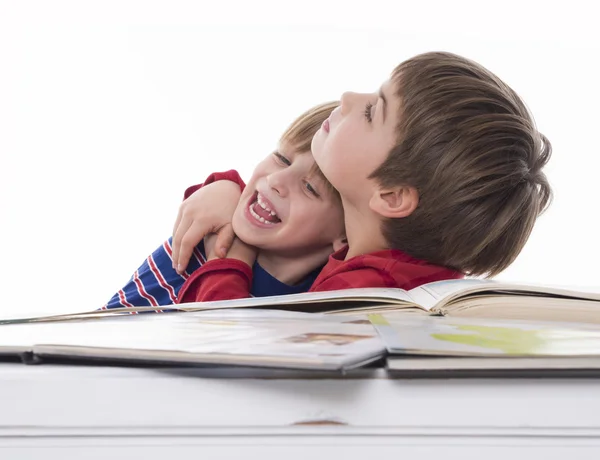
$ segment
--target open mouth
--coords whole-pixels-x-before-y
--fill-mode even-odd
[[[276,224],[281,222],[275,210],[271,209],[270,205],[265,200],[258,192],[255,192],[251,199],[248,207],[250,215],[255,219],[263,224],[272,225]]]

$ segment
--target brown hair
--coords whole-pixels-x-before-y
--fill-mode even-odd
[[[281,137],[280,142],[286,142],[299,152],[311,152],[311,147],[312,139],[323,123],[329,116],[334,109],[339,106],[339,101],[332,101],[315,106],[300,115],[286,130]],[[322,178],[326,185],[328,192],[335,198],[339,199],[339,195],[315,163],[310,173],[312,175],[314,174]]]
[[[478,64],[454,54],[437,52],[419,55],[400,64],[391,75],[401,104],[397,131],[397,142],[382,165],[371,174],[382,186],[408,185],[417,188],[420,203],[412,214],[402,219],[385,219],[382,230],[390,247],[400,249],[414,257],[456,269],[466,274],[492,276],[498,274],[513,262],[524,246],[540,213],[546,209],[552,198],[550,185],[542,169],[551,156],[551,143],[537,130],[531,115],[517,94],[496,76]]]

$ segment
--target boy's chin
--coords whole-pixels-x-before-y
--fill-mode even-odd
[[[260,249],[265,243],[265,238],[260,236],[260,229],[253,228],[251,222],[239,222],[234,218],[232,221],[232,227],[236,237],[243,241],[245,243],[256,247]]]

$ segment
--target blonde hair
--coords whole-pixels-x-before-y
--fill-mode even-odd
[[[334,109],[339,106],[339,101],[331,101],[313,107],[302,114],[292,122],[280,138],[280,143],[285,143],[291,146],[299,152],[310,152],[311,148],[312,139],[323,123],[329,116]],[[322,178],[326,185],[328,192],[334,197],[339,199],[339,195],[337,191],[325,177],[315,162],[310,175],[314,174]]]

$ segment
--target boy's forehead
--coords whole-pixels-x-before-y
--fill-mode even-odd
[[[385,95],[390,97],[394,95],[396,91],[395,90],[395,85],[391,78],[388,78],[382,83],[380,87],[379,92],[384,94]]]
[[[399,94],[400,93],[399,89],[400,83],[398,78],[387,78],[381,85],[379,89],[379,95],[383,97],[390,105],[399,105],[400,101]]]
[[[383,82],[378,91],[378,96],[384,100],[384,120],[385,124],[395,128],[401,116],[401,105],[402,107],[401,99],[400,82],[398,77],[395,75]]]

